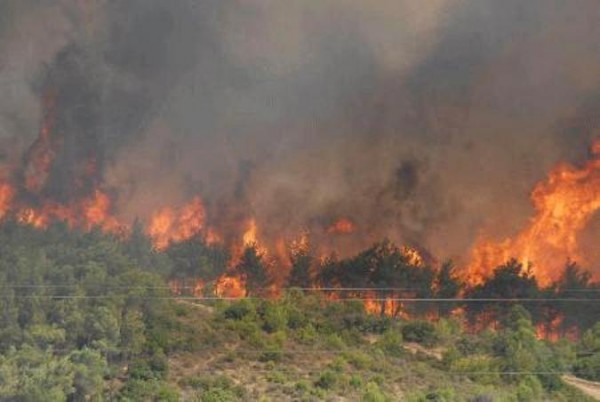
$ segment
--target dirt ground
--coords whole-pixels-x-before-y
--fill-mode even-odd
[[[600,401],[600,383],[592,382],[584,380],[571,376],[565,376],[561,377],[565,382],[577,388],[584,393],[589,396],[599,401]]]

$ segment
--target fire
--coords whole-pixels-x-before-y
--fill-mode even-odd
[[[96,190],[93,195],[78,202],[73,202],[68,205],[64,205],[49,201],[38,207],[24,206],[18,206],[13,212],[18,222],[40,228],[46,228],[51,222],[64,222],[71,228],[80,228],[88,230],[98,227],[107,232],[114,233],[118,233],[123,229],[124,225],[120,224],[116,218],[111,215],[112,204],[108,195],[100,190]],[[4,191],[0,189],[0,195]],[[12,190],[5,190],[10,193]]]
[[[214,228],[209,227],[206,232],[205,240],[207,245],[213,245],[222,244],[223,240],[222,236],[218,233],[216,231]]]
[[[231,252],[232,257],[230,263],[231,267],[235,266],[239,261],[245,248],[250,247],[255,247],[258,254],[263,255],[267,255],[268,251],[266,247],[265,247],[260,243],[258,235],[259,230],[255,218],[250,218],[247,222],[246,230],[244,232],[242,236],[242,240],[241,244],[233,245]]]
[[[258,230],[256,221],[253,217],[249,222],[247,230],[244,233],[242,237],[243,246],[246,247],[254,245],[258,243],[257,238],[257,234]]]
[[[246,296],[246,289],[242,279],[238,276],[234,276],[224,275],[219,278],[215,284],[215,294],[220,297],[237,298],[241,298]]]
[[[85,222],[86,229],[90,229],[94,227],[99,227],[108,232],[116,233],[123,227],[114,216],[112,216],[110,211],[112,207],[111,200],[107,194],[99,190],[96,190],[91,198],[84,200],[82,207],[83,211],[82,212]]]
[[[195,297],[202,297],[204,288],[205,288],[206,284],[202,279],[198,279],[193,282],[193,286],[187,285],[187,282],[179,280],[172,280],[168,283],[171,293],[177,296],[188,295],[190,294]]]
[[[411,247],[407,246],[403,246],[401,250],[402,253],[406,258],[409,264],[416,266],[420,266],[424,265],[424,260],[422,256],[419,251]]]
[[[179,242],[187,240],[200,233],[203,228],[205,219],[205,211],[200,197],[195,197],[191,202],[179,209],[175,209],[170,207],[164,207],[154,213],[150,220],[147,231],[148,234],[153,241],[154,245],[157,250],[165,250],[172,242]]]
[[[592,158],[580,168],[564,163],[559,165],[551,171],[547,179],[536,186],[531,196],[536,213],[525,228],[514,238],[497,242],[484,238],[480,239],[473,250],[468,279],[479,281],[495,267],[512,257],[517,258],[526,265],[533,263],[533,271],[543,285],[557,278],[562,267],[569,260],[585,261],[578,244],[578,236],[600,208],[600,141],[596,141],[592,146]]]
[[[15,194],[15,192],[13,188],[10,184],[6,183],[0,183],[0,219],[3,219],[10,210],[12,201]]]
[[[345,234],[352,234],[355,230],[355,225],[350,219],[346,218],[341,218],[330,225],[327,229],[327,233],[332,234],[336,234],[340,235]]]
[[[536,335],[538,339],[543,339],[555,342],[559,340],[561,336],[560,333],[560,328],[564,318],[563,316],[558,316],[549,323],[547,325],[541,324],[536,325]]]

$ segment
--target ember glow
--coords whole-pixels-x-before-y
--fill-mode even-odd
[[[346,218],[342,218],[332,223],[327,229],[328,234],[340,234],[340,235],[353,233],[356,229],[354,223],[350,219]]]

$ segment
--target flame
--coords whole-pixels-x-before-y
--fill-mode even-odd
[[[402,254],[406,257],[408,263],[415,266],[423,266],[424,264],[424,260],[420,252],[417,250],[411,247],[407,246],[403,246],[401,249]]]
[[[600,208],[600,139],[592,145],[592,158],[580,168],[567,164],[561,163],[551,171],[547,179],[536,186],[531,196],[536,213],[525,228],[514,238],[496,242],[487,238],[480,238],[473,251],[469,272],[469,279],[475,282],[480,281],[496,267],[514,256],[526,265],[533,263],[533,271],[541,284],[547,284],[558,277],[563,266],[569,260],[585,261],[578,244],[578,236]]]
[[[353,233],[355,230],[355,225],[350,219],[346,218],[341,218],[336,221],[330,225],[327,229],[327,233],[332,234],[338,235],[349,234]]]
[[[185,294],[189,294],[187,289],[191,289],[191,294],[195,297],[203,297],[203,291],[205,287],[206,283],[202,280],[198,279],[194,281],[194,285],[191,287],[187,286],[185,281],[173,279],[168,282],[169,288],[172,294],[176,296],[181,296]]]
[[[15,193],[14,189],[10,184],[6,183],[0,183],[0,220],[4,218],[10,210],[13,199]]]
[[[84,200],[82,207],[83,211],[82,212],[85,222],[85,227],[88,229],[99,227],[108,232],[115,233],[119,231],[123,227],[114,216],[112,216],[110,212],[112,205],[110,197],[105,193],[99,190],[96,190],[91,198]]]
[[[196,196],[192,201],[178,210],[170,207],[164,207],[159,210],[151,217],[147,232],[157,250],[165,250],[172,242],[179,242],[187,240],[200,233],[204,226],[205,212],[201,199]]]
[[[258,236],[257,238],[258,229],[256,221],[253,217],[249,220],[248,227],[242,237],[242,242],[244,247],[249,247],[258,244]]]
[[[265,256],[268,252],[267,248],[262,245],[259,241],[258,234],[259,230],[255,218],[249,218],[246,223],[246,228],[242,235],[241,242],[240,244],[233,244],[231,247],[231,257],[228,265],[232,268],[238,264],[246,247],[255,247],[258,254]]]
[[[223,239],[221,235],[213,228],[209,227],[206,232],[205,240],[207,245],[216,245],[221,244],[223,243]]]
[[[564,319],[564,316],[558,316],[549,323],[540,323],[536,325],[536,335],[538,339],[542,339],[547,340],[554,342],[558,341],[561,337],[560,330],[561,325]]]
[[[245,297],[246,293],[245,283],[243,281],[239,276],[224,275],[219,278],[215,284],[215,294],[220,297],[239,298]]]

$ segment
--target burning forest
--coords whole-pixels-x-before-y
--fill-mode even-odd
[[[176,294],[187,286],[179,279],[190,276],[194,295],[213,287],[216,295],[240,297],[258,293],[275,296],[290,285],[308,289],[363,289],[331,292],[331,298],[367,298],[367,309],[391,315],[408,314],[400,299],[438,295],[444,274],[476,290],[493,279],[497,268],[521,264],[517,277],[551,288],[564,279],[565,267],[584,267],[591,282],[599,278],[596,238],[600,205],[600,147],[596,75],[579,73],[598,70],[600,60],[577,47],[567,56],[560,40],[590,40],[582,33],[599,29],[566,4],[547,15],[537,0],[525,5],[525,21],[515,18],[513,7],[498,8],[492,1],[480,7],[446,0],[422,8],[388,2],[368,9],[357,3],[347,7],[339,20],[304,19],[306,5],[283,9],[252,1],[240,9],[221,2],[101,2],[91,6],[68,0],[45,6],[7,3],[4,11],[17,22],[5,26],[3,73],[12,83],[1,105],[0,219],[44,230],[58,223],[82,232],[98,230],[126,242],[139,235],[147,237],[156,253],[175,253],[195,245],[218,254],[218,268],[209,274],[171,273]],[[365,12],[382,21],[409,12],[422,25],[373,24],[363,19]],[[579,24],[529,27],[537,21],[551,21],[563,12],[573,13]],[[34,50],[26,54],[8,44],[25,42]],[[417,38],[392,45],[381,37],[408,37]],[[206,256],[191,255],[190,266],[206,264]],[[58,24],[64,30],[50,32],[42,19]],[[334,0],[322,10],[339,10],[341,3]],[[466,296],[465,289],[448,293],[447,298]],[[290,29],[280,33],[283,21],[291,21]],[[409,283],[417,290],[395,291]],[[228,28],[224,31],[214,24],[215,18]],[[518,75],[532,78],[519,84]],[[454,260],[451,273],[445,260]],[[513,41],[520,34],[528,40]]]
[[[273,400],[584,400],[565,375],[600,381],[600,54],[600,11],[596,0],[563,1],[553,0],[319,0],[53,0],[4,0],[0,2],[0,373],[0,401],[167,400],[257,400],[272,391]]]

